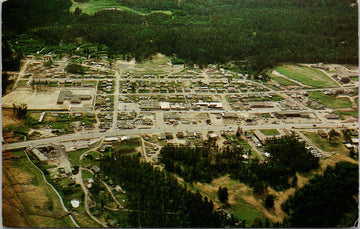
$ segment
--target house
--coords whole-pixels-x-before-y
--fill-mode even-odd
[[[317,132],[320,137],[323,138],[327,138],[327,133],[323,130],[318,130]]]
[[[168,132],[165,133],[165,138],[168,139],[173,139],[174,138],[172,133]]]
[[[94,165],[90,168],[93,172],[98,173],[100,172],[100,168],[96,165]]]

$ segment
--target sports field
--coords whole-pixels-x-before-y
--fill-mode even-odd
[[[320,88],[323,87],[334,87],[338,86],[331,78],[322,72],[311,68],[297,65],[283,65],[275,68],[275,70],[284,75],[290,78],[309,86]]]

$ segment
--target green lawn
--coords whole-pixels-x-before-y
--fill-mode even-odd
[[[300,82],[307,85],[315,87],[333,87],[338,86],[337,84],[326,75],[322,72],[311,68],[297,65],[283,65],[275,68],[275,70],[284,75],[290,78]]]
[[[282,86],[298,86],[300,85],[283,77],[275,75],[276,74],[271,74],[270,76],[272,80],[276,81]]]
[[[83,182],[87,182],[88,177],[89,178],[93,178],[95,176],[91,174],[92,173],[86,170],[82,170],[82,179],[85,181]]]
[[[324,138],[324,139],[320,137],[317,133],[303,131],[302,133],[312,141],[316,146],[325,151],[330,152],[337,151],[335,152],[344,153],[349,151],[347,150],[343,144],[339,143],[340,140],[341,142],[341,138],[337,141],[336,142],[338,143],[334,144],[329,142],[328,139]]]
[[[87,149],[82,149],[74,151],[67,153],[67,155],[70,161],[73,166],[79,166],[79,160],[81,155],[88,150],[90,149],[85,148]]]
[[[359,114],[358,110],[352,111],[343,111],[337,110],[333,112],[334,114],[339,115],[341,119],[344,119],[343,115],[344,117],[344,115],[347,116],[352,116],[356,118],[360,117],[359,116]]]
[[[135,13],[143,15],[143,13],[139,11],[123,6],[120,5],[117,1],[113,0],[91,0],[88,2],[82,3],[76,2],[74,1],[72,6],[70,9],[71,12],[74,12],[77,7],[81,9],[84,13],[89,14],[93,14],[106,8],[119,8],[123,10],[126,10],[131,11]]]
[[[272,136],[277,135],[279,135],[280,134],[277,129],[264,129],[260,130],[263,134]]]
[[[336,108],[334,109],[343,108],[351,108],[352,106],[352,105],[351,101],[347,98],[337,98],[333,95],[325,95],[323,94],[319,91],[315,91],[310,93],[309,98],[318,102],[321,104],[322,104],[331,108]]]
[[[233,215],[239,219],[247,221],[246,222],[246,226],[249,227],[254,222],[255,218],[259,217],[260,218],[264,220],[265,218],[264,214],[258,209],[254,206],[248,203],[241,198],[242,193],[239,193],[236,197],[236,204],[230,207],[233,211]]]

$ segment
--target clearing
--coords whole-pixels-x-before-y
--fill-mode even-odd
[[[276,129],[262,129],[260,130],[263,134],[267,135],[272,136],[278,135],[280,134],[278,130]]]
[[[123,11],[124,10],[132,12],[138,14],[143,15],[147,15],[147,14],[137,10],[124,6],[120,5],[116,0],[91,0],[88,2],[84,2],[82,3],[73,1],[72,5],[70,9],[71,12],[74,12],[76,8],[81,8],[82,12],[87,14],[92,15],[102,10],[113,9],[119,10]],[[172,15],[172,11],[155,10],[150,12],[152,13],[162,13],[170,15]]]
[[[23,151],[19,151],[15,152],[4,152],[2,166],[3,166],[2,173],[3,196],[2,200],[3,218],[3,225],[7,227],[73,227],[73,224],[62,207],[59,198],[51,187],[44,182],[42,175],[39,170],[35,168],[33,164],[28,160]]]
[[[166,55],[158,54],[149,59],[141,63],[137,63],[129,72],[133,75],[141,75],[162,74],[174,74],[184,70],[184,69],[183,65],[171,65],[170,62],[170,58],[165,56]]]
[[[275,68],[275,70],[284,75],[290,78],[300,82],[307,85],[315,87],[334,87],[338,86],[332,79],[322,72],[308,67],[296,65],[283,65]]]
[[[312,132],[302,131],[303,134],[307,137],[318,147],[323,150],[327,152],[335,152],[340,154],[347,155],[347,154],[349,150],[341,143],[343,139],[342,140],[342,136],[337,137],[337,138],[333,143],[329,142],[327,138],[324,139],[320,137],[317,133]]]
[[[287,79],[287,78],[279,76],[275,74],[270,74],[271,79],[277,82],[282,86],[300,86],[299,84],[293,81]]]
[[[325,95],[321,93],[323,92],[318,91],[314,91],[310,93],[309,98],[318,102],[321,104],[322,104],[331,108],[337,109],[342,108],[351,108],[352,106],[352,104],[348,97],[339,98],[335,98],[337,97],[333,95]]]

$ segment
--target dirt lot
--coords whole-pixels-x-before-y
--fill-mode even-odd
[[[21,123],[21,121],[16,118],[12,109],[2,109],[2,127],[4,128],[5,126],[12,125],[20,125]]]
[[[12,108],[14,103],[20,104],[23,103],[27,104],[28,109],[49,110],[49,109],[54,110],[67,110],[69,105],[68,101],[65,101],[64,104],[57,105],[57,100],[60,90],[58,89],[50,89],[49,91],[33,92],[32,89],[22,89],[20,90],[16,90],[6,95],[2,99],[2,108]],[[95,89],[88,89],[84,90],[80,89],[72,89],[72,94],[91,95],[94,99]],[[92,104],[92,100],[88,100],[81,103],[85,106],[89,106]]]

